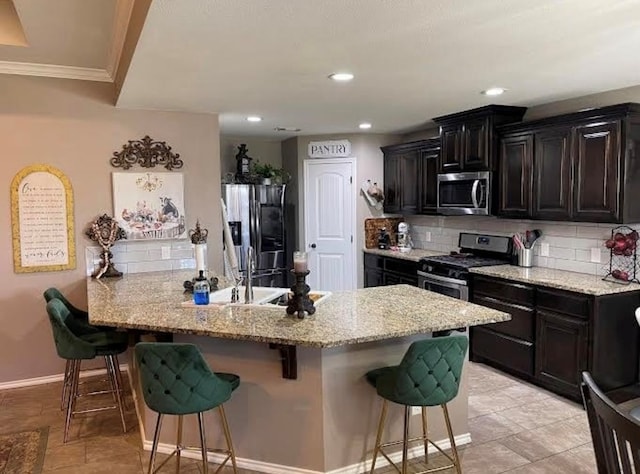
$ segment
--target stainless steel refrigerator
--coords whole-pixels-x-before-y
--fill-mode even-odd
[[[245,275],[247,250],[250,245],[254,248],[256,261],[253,282],[255,286],[287,287],[288,278],[287,270],[288,262],[288,253],[286,238],[285,185],[223,184],[222,195],[227,208],[227,216],[240,269]]]

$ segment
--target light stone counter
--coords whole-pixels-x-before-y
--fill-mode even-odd
[[[527,268],[509,265],[499,265],[501,266],[477,267],[469,270],[473,273],[531,284],[591,295],[600,296],[635,291],[640,291],[640,284],[632,283],[627,285],[604,281],[598,276],[574,272],[538,267]]]
[[[445,252],[436,251],[420,249],[412,249],[408,252],[404,252],[389,250],[383,250],[373,248],[375,249],[362,249],[366,253],[406,260],[417,262],[422,258],[445,254]]]
[[[182,282],[193,275],[190,271],[129,274],[119,279],[87,280],[89,315],[92,324],[122,328],[148,330],[158,332],[191,334],[230,339],[324,348],[347,345],[509,320],[508,314],[448,297],[407,285],[386,286],[335,293],[317,305],[317,313],[302,320],[286,315],[284,307],[264,306],[219,306],[185,307],[180,304],[190,297],[182,291]]]

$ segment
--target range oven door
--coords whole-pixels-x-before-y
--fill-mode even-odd
[[[418,272],[418,286],[423,289],[441,294],[465,301],[469,301],[469,288],[466,281],[449,278],[443,276]]]
[[[491,172],[478,172],[476,173],[451,173],[438,175],[438,212],[444,215],[490,215]]]

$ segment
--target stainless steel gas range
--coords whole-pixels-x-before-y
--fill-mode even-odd
[[[460,251],[447,255],[428,257],[419,260],[418,283],[419,287],[465,301],[469,301],[469,269],[473,267],[501,265],[510,263],[512,252],[512,241],[510,237],[465,233],[460,233],[459,238]]]

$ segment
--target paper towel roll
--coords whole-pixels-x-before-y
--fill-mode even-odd
[[[206,244],[195,244],[195,251],[196,269],[199,273],[199,270],[206,271]]]

